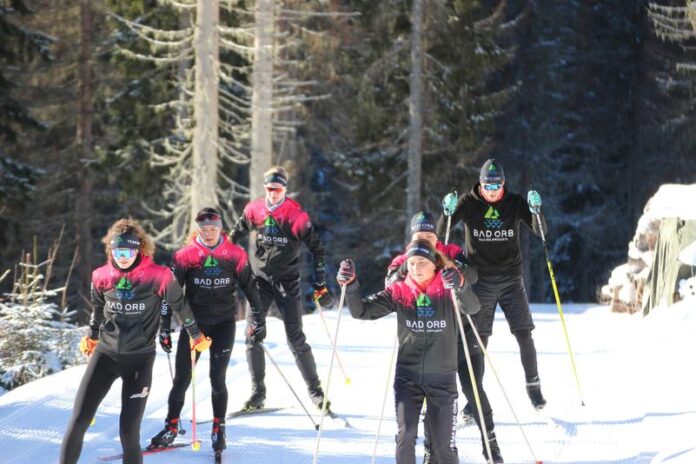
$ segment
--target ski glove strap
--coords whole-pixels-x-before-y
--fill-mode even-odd
[[[79,346],[79,350],[84,354],[88,356],[92,354],[97,345],[99,341],[98,339],[92,339],[85,335],[81,340]]]
[[[171,353],[172,349],[172,342],[170,333],[170,329],[161,329],[159,333],[159,341],[160,345],[165,353]]]
[[[446,216],[452,216],[456,210],[458,199],[457,192],[455,191],[449,193],[444,197],[442,201],[443,211]]]
[[[337,282],[341,285],[347,285],[354,281],[356,277],[355,264],[352,259],[346,259],[341,262],[339,270],[337,274]]]
[[[252,340],[256,343],[262,342],[265,338],[267,333],[266,328],[264,323],[254,322],[247,327],[247,337]]]
[[[330,307],[333,303],[333,299],[332,295],[328,289],[325,284],[315,284],[314,289],[313,296],[314,300],[318,302],[322,307]]]
[[[530,190],[527,195],[527,200],[530,212],[534,214],[539,214],[541,210],[542,200],[540,194],[534,190]]]
[[[208,349],[212,343],[212,340],[208,337],[207,337],[201,332],[199,336],[195,339],[191,339],[190,343],[191,345],[191,349],[200,352],[202,352]]]
[[[443,286],[447,289],[456,289],[461,288],[464,284],[464,277],[457,269],[453,268],[447,268],[442,271],[441,276],[443,282]]]

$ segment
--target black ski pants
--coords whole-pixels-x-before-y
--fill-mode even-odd
[[[473,371],[484,417],[485,427],[486,431],[493,431],[494,427],[492,409],[486,394],[483,388],[482,381],[484,361],[484,356],[470,325],[465,324],[465,334]],[[474,414],[474,418],[479,430],[484,430],[481,426],[472,383],[468,368],[468,364],[463,345],[461,335],[458,338],[458,366],[457,373],[462,387],[462,391]],[[424,446],[432,451],[430,426],[428,422],[424,420]],[[426,407],[430,407],[429,402]]]
[[[396,464],[416,464],[415,449],[420,413],[425,399],[427,399],[427,407],[425,417],[425,423],[430,432],[430,447],[438,464],[458,464],[458,457],[456,445],[457,395],[456,377],[453,372],[448,380],[439,381],[435,383],[421,384],[399,374],[398,369],[394,382],[396,416],[398,427],[398,433],[396,437]]]
[[[64,435],[60,453],[60,464],[76,464],[80,455],[83,444],[84,436],[100,404],[117,378],[122,377],[120,427],[120,439],[123,448],[123,464],[142,464],[143,460],[140,445],[140,427],[151,385],[155,352],[137,355],[108,355],[97,348],[90,357],[76,396],[72,414]]]
[[[210,359],[209,376],[211,384],[211,395],[213,416],[222,419],[226,418],[228,399],[228,393],[226,385],[226,374],[230,359],[234,341],[236,324],[234,320],[211,325],[199,325],[201,331],[212,340],[209,350]],[[187,331],[182,329],[179,335],[176,353],[175,374],[172,388],[169,395],[167,419],[178,418],[184,405],[186,391],[190,385],[192,372],[190,338]],[[196,352],[196,361],[200,358],[201,352]]]
[[[303,313],[300,282],[300,278],[278,281],[274,280],[270,282],[260,275],[256,277],[263,310],[267,313],[271,303],[275,302],[279,311],[284,324],[287,342],[295,358],[296,364],[309,390],[317,388],[320,384],[314,358],[310,346],[307,342],[302,326],[302,317]],[[246,349],[248,365],[253,384],[263,384],[265,376],[265,356],[262,346],[248,337],[246,337]],[[247,316],[247,324],[251,325],[253,321],[249,310]]]
[[[499,304],[508,323],[511,332],[516,338],[520,351],[521,361],[527,381],[533,381],[538,377],[537,354],[531,332],[534,326],[523,279],[521,273],[512,275],[486,276],[479,275],[478,281],[473,285],[473,289],[479,299],[481,307],[480,312],[472,316],[483,342],[486,347],[488,338],[492,333],[493,323],[496,309]]]

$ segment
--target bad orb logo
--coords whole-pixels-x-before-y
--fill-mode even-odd
[[[127,301],[133,299],[134,297],[133,284],[125,277],[121,277],[115,288],[115,291],[118,299]]]
[[[501,215],[496,209],[490,206],[484,216],[484,224],[487,228],[496,229],[500,229],[503,225],[503,221],[500,219]]]
[[[264,229],[262,234],[259,234],[259,239],[263,241],[263,243],[268,244],[279,246],[283,246],[288,243],[288,239],[284,237],[277,222],[273,217],[269,215],[266,218],[264,222]]]
[[[420,294],[417,299],[416,303],[417,309],[416,313],[418,318],[431,318],[434,316],[435,312],[430,299],[426,294]]]
[[[206,257],[206,259],[203,265],[204,275],[208,277],[214,277],[220,275],[222,271],[219,267],[219,262],[211,255]]]

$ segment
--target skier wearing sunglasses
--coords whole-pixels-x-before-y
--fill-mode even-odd
[[[534,326],[522,275],[522,256],[519,237],[520,224],[524,224],[538,236],[540,232],[535,215],[539,215],[544,228],[546,224],[541,211],[541,196],[535,191],[528,191],[527,201],[520,195],[508,191],[505,185],[505,176],[501,163],[494,159],[488,159],[481,168],[479,182],[467,193],[451,204],[442,203],[446,211],[451,217],[451,228],[461,221],[464,226],[465,244],[469,260],[478,270],[479,280],[472,286],[480,301],[481,310],[473,319],[485,345],[491,335],[496,307],[500,304],[511,332],[515,337],[520,349],[520,356],[526,379],[526,390],[532,404],[536,409],[542,409],[547,403],[541,391],[537,362],[537,355],[532,334]],[[438,233],[443,234],[448,220],[443,214],[438,222]],[[476,376],[483,376],[483,362],[480,371]]]
[[[111,226],[103,240],[108,262],[95,270],[92,275],[91,303],[93,308],[89,326],[89,334],[81,339],[80,350],[90,358],[76,396],[72,416],[65,431],[60,454],[60,464],[73,464],[77,462],[81,452],[84,436],[99,405],[117,378],[122,378],[121,396],[120,435],[123,452],[123,464],[141,464],[140,426],[151,386],[157,334],[160,327],[169,328],[171,314],[161,315],[162,300],[166,300],[169,308],[178,314],[191,340],[191,350],[204,351],[210,346],[210,339],[201,332],[189,307],[185,304],[182,289],[169,268],[155,264],[152,258],[155,247],[140,225],[132,219],[121,219]]]
[[[308,215],[296,201],[287,197],[288,172],[283,168],[276,165],[264,173],[265,197],[251,201],[245,208],[231,235],[233,241],[237,242],[253,231],[255,236],[256,251],[255,256],[260,264],[255,272],[264,314],[274,300],[282,317],[289,346],[294,355],[296,364],[307,386],[311,401],[321,409],[324,396],[312,352],[302,328],[302,298],[300,282],[300,254],[303,243],[314,257],[314,298],[323,306],[331,306],[332,298],[325,283],[325,267],[326,251],[316,229]],[[266,396],[265,375],[265,357],[261,341],[251,336],[246,336],[247,360],[252,380],[252,395],[245,404],[246,409],[263,409]],[[248,314],[249,326],[253,323]]]

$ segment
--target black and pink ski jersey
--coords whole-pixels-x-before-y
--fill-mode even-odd
[[[396,312],[397,316],[399,346],[397,358],[397,367],[401,373],[409,376],[414,382],[421,383],[436,382],[457,371],[457,350],[458,330],[454,307],[449,290],[445,289],[438,270],[435,277],[424,289],[407,276],[405,280],[396,282],[384,290],[361,299],[357,280],[346,288],[346,302],[353,317],[359,319],[374,320]],[[479,309],[478,304],[472,304],[470,286],[466,285],[456,292],[461,313],[475,314]]]
[[[299,278],[299,258],[302,244],[305,244],[313,256],[314,262],[314,277],[315,283],[323,283],[325,279],[325,266],[326,252],[317,232],[308,215],[296,201],[287,197],[280,206],[271,212],[266,205],[265,199],[261,198],[250,202],[245,208],[243,214],[232,233],[232,241],[238,242],[252,230],[256,232],[256,256],[261,262],[259,273],[277,280],[287,280]]]
[[[140,256],[138,265],[127,271],[123,271],[110,262],[96,269],[92,275],[91,301],[93,308],[90,321],[91,338],[100,340],[99,349],[117,355],[155,352],[155,340],[159,329],[162,301],[166,300],[169,309],[176,312],[191,336],[195,337],[199,336],[199,330],[189,306],[185,305],[183,291],[169,268],[154,263],[149,256]],[[163,322],[168,328],[169,320],[163,318]]]
[[[173,258],[173,271],[180,285],[185,287],[185,297],[192,310],[197,322],[202,325],[211,325],[236,320],[236,314],[237,284],[240,285],[251,305],[253,314],[261,317],[261,304],[254,278],[245,250],[234,244],[223,234],[221,243],[213,248],[206,247],[196,240],[176,252]]]

